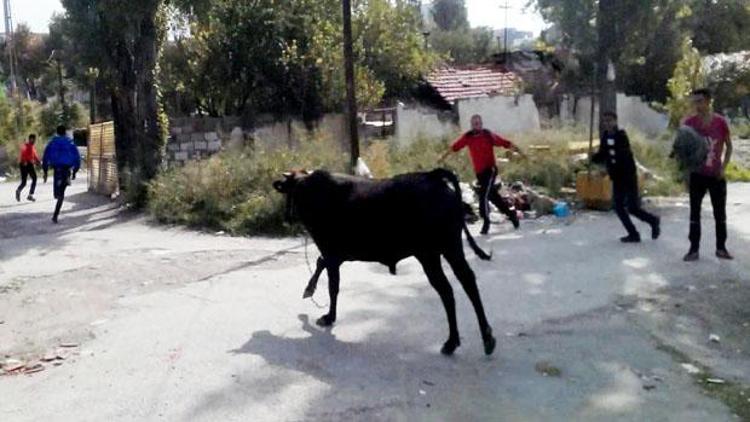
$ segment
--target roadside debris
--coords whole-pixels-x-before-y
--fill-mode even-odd
[[[75,348],[79,347],[79,344],[74,342],[62,342],[61,344],[60,342],[60,347],[65,348]]]
[[[27,365],[23,371],[24,374],[30,374],[40,372],[44,370],[45,370],[45,366],[41,363],[33,363],[35,364]]]
[[[692,364],[688,363],[684,363],[680,365],[690,374],[697,374],[701,372],[699,368]]]
[[[718,385],[726,384],[726,381],[722,379],[716,378],[707,378],[706,381],[707,383],[712,384],[720,384]]]
[[[720,338],[718,335],[714,334],[710,334],[709,339],[710,342],[716,343],[720,343]]]
[[[540,361],[535,366],[535,370],[539,373],[546,377],[560,377],[562,373],[560,369],[554,366],[550,362],[544,361]]]

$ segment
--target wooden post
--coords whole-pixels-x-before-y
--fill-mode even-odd
[[[343,28],[345,72],[346,79],[347,99],[348,117],[350,133],[350,148],[351,154],[350,171],[353,172],[356,167],[359,156],[359,139],[357,109],[355,85],[353,44],[352,35],[351,12],[351,0],[342,0],[343,12]]]

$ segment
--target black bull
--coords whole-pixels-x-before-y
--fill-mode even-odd
[[[378,262],[388,266],[394,274],[397,262],[413,256],[420,262],[431,284],[439,294],[446,311],[449,325],[449,336],[440,352],[451,355],[460,344],[453,291],[441,266],[441,255],[448,262],[467,294],[476,312],[486,354],[492,354],[496,344],[486,317],[474,274],[464,255],[462,232],[466,234],[470,246],[481,259],[489,260],[490,256],[480,249],[467,229],[464,219],[465,210],[457,177],[450,171],[440,169],[427,173],[411,173],[384,180],[369,180],[342,175],[336,175],[323,171],[286,173],[283,180],[274,182],[274,188],[287,197],[287,217],[299,219],[315,242],[321,254],[316,271],[305,291],[305,297],[312,296],[324,267],[328,271],[330,303],[329,312],[317,321],[318,325],[329,326],[335,323],[340,276],[339,269],[343,262],[352,261]]]

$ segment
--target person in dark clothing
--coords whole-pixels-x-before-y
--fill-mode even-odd
[[[642,209],[637,177],[636,165],[627,134],[624,130],[617,128],[617,115],[613,112],[605,112],[603,116],[604,131],[602,135],[599,150],[592,158],[593,162],[605,164],[613,184],[613,201],[615,210],[623,225],[629,234],[620,240],[625,243],[637,243],[641,241],[641,236],[631,220],[630,214],[647,223],[651,226],[653,239],[658,239],[660,235],[660,218]]]
[[[509,141],[494,133],[484,128],[481,116],[476,115],[471,118],[472,130],[463,135],[453,143],[451,147],[439,160],[440,163],[449,155],[468,147],[473,166],[475,171],[479,187],[478,191],[480,215],[484,222],[481,232],[484,236],[489,232],[490,224],[490,211],[489,204],[492,203],[501,212],[506,215],[517,230],[520,225],[515,208],[510,206],[499,194],[496,182],[498,170],[494,153],[494,147],[501,147],[522,154],[519,148]]]
[[[35,166],[41,164],[35,147],[36,137],[35,133],[28,136],[27,142],[23,144],[20,152],[19,163],[21,182],[15,193],[16,200],[20,202],[21,198],[21,194],[27,183],[27,179],[31,178],[31,184],[27,200],[31,201],[35,201],[34,195],[37,182],[37,176]]]
[[[66,136],[67,129],[63,126],[58,126],[56,131],[57,135],[52,139],[45,149],[42,163],[44,175],[44,182],[46,183],[48,175],[48,170],[51,166],[54,172],[53,179],[54,184],[53,189],[54,193],[54,197],[57,201],[54,213],[51,221],[56,224],[58,221],[59,214],[64,200],[65,191],[70,184],[71,179],[75,180],[76,174],[80,167],[80,155],[72,140]]]
[[[710,91],[706,89],[697,89],[692,94],[692,100],[696,114],[684,120],[684,125],[692,128],[707,140],[708,146],[708,152],[705,164],[691,173],[689,177],[690,205],[690,225],[689,238],[691,246],[684,258],[686,262],[698,261],[701,236],[701,213],[702,203],[706,193],[710,195],[716,227],[716,255],[719,259],[732,260],[733,256],[728,251],[726,245],[728,235],[726,219],[727,185],[725,177],[725,169],[731,160],[733,149],[729,127],[725,118],[713,112],[711,106],[712,96]]]

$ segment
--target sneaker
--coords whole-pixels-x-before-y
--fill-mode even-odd
[[[19,202],[21,201],[21,192],[17,190],[15,194],[15,197],[18,203]]]
[[[683,261],[686,262],[694,262],[699,260],[699,252],[695,251],[690,251],[684,256]]]
[[[34,195],[28,195],[27,200],[33,202],[37,201],[36,200],[33,196]]]
[[[719,259],[728,260],[732,260],[735,258],[725,249],[721,249],[716,251],[716,255]]]
[[[641,239],[640,235],[636,234],[632,234],[621,238],[620,241],[623,243],[640,243]]]
[[[653,240],[657,240],[660,236],[661,232],[661,228],[660,225],[661,221],[658,217],[656,221],[652,226],[652,238]]]

